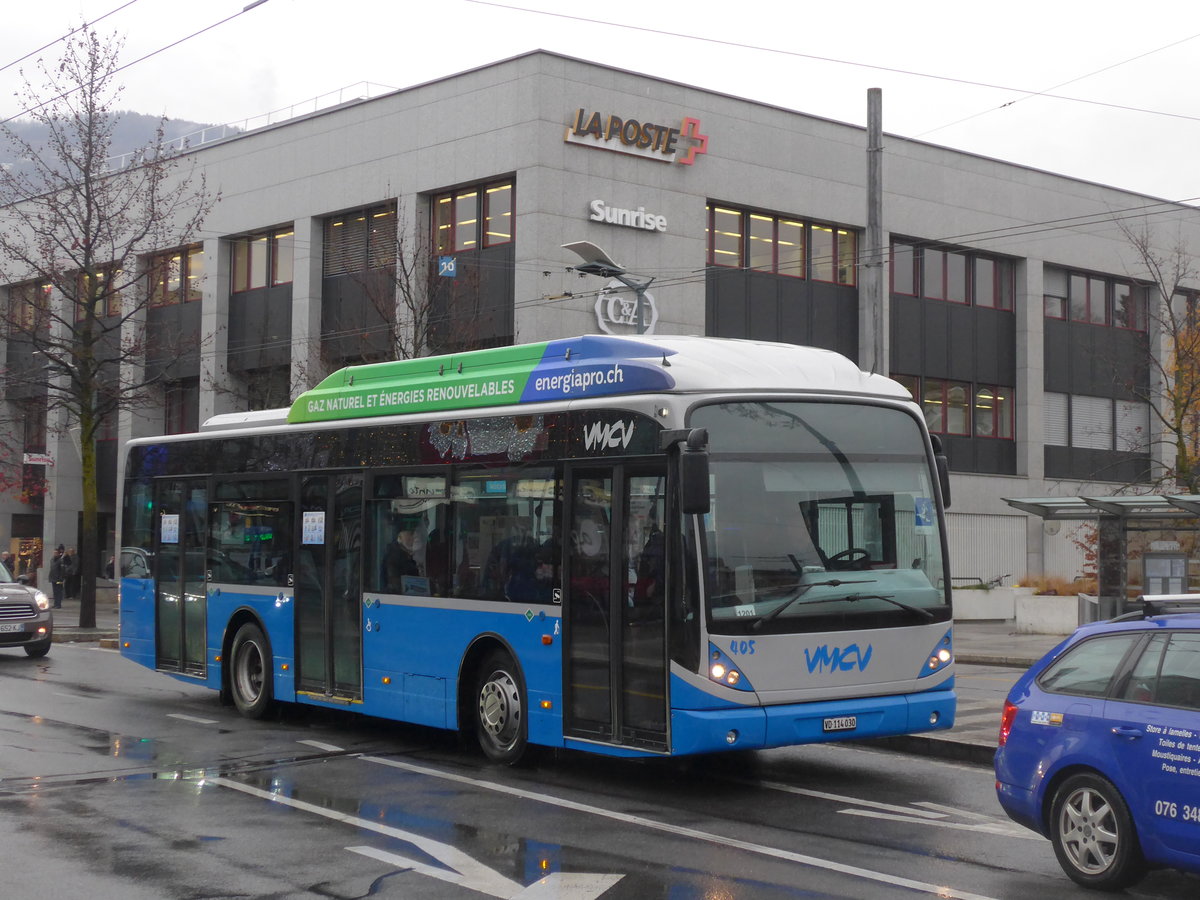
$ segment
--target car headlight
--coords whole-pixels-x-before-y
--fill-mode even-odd
[[[39,610],[45,611],[49,609],[51,605],[50,599],[41,590],[34,590],[34,600]]]

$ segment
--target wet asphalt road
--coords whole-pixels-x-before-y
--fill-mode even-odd
[[[445,733],[319,711],[293,710],[264,723],[242,720],[211,693],[141,669],[94,644],[58,645],[44,661],[0,653],[0,842],[6,862],[0,895],[25,898],[451,898],[737,900],[741,898],[1086,897],[1058,871],[1049,843],[1007,821],[995,803],[990,770],[857,745],[818,746],[690,760],[619,761],[568,753],[541,753],[529,767],[498,769]],[[1200,880],[1158,872],[1130,893],[1145,898],[1196,897]]]

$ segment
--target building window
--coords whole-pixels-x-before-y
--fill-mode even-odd
[[[294,229],[288,228],[232,239],[233,249],[231,293],[276,286],[291,283],[293,279],[294,239]]]
[[[45,329],[48,325],[51,285],[34,282],[10,286],[8,291],[9,309],[9,324],[18,330],[27,332]]]
[[[1068,319],[1076,322],[1141,331],[1146,331],[1148,290],[1146,286],[1124,280],[1048,267],[1044,275],[1044,313],[1047,318]]]
[[[1069,292],[1067,271],[1061,269],[1051,268],[1046,268],[1044,272],[1044,313],[1045,317],[1066,320],[1068,312],[1068,298]]]
[[[995,385],[977,385],[975,389],[973,411],[973,432],[976,437],[988,438],[1011,439],[1013,435],[1013,418],[1012,391],[1008,388]]]
[[[447,254],[510,243],[513,239],[513,185],[511,180],[487,185],[470,187],[432,197],[434,244],[437,254]]]
[[[165,386],[164,407],[164,434],[191,433],[197,431],[199,426],[199,379],[191,378],[169,383]]]
[[[395,265],[397,256],[397,220],[395,207],[390,205],[352,212],[326,220],[324,231],[323,271],[325,277],[357,273]]]
[[[1011,311],[1013,307],[1014,285],[1014,266],[1011,260],[995,258],[960,249],[917,245],[911,242],[893,241],[891,249],[892,293]]]
[[[923,378],[922,405],[928,428],[931,433],[954,435],[969,435],[970,409],[970,384],[942,379]]]
[[[78,299],[75,310],[75,321],[81,321],[86,318],[89,301],[94,304],[93,313],[94,318],[121,316],[122,297],[120,292],[123,271],[109,265],[98,267],[95,275],[98,285],[95,294],[96,300],[92,300],[93,293],[87,277],[84,273],[80,273],[78,281]]]
[[[907,375],[893,374],[891,378],[904,386],[922,406],[928,428],[931,433],[1011,440],[1014,436],[1014,393],[1011,387],[996,385],[973,385],[963,382]]]
[[[1150,436],[1150,408],[1146,402],[1117,400],[1110,398],[1052,392],[1046,392],[1044,396],[1044,440],[1047,445],[1137,453],[1147,453]]]
[[[707,208],[708,264],[716,266],[746,268],[800,278],[810,277],[814,280],[854,286],[857,276],[857,233],[851,230],[804,222],[792,218],[711,205]]]
[[[47,449],[47,407],[45,398],[34,398],[15,402],[20,409],[23,421],[23,435],[22,448],[24,453],[45,453]]]
[[[194,245],[189,247],[150,256],[148,271],[149,283],[149,301],[151,306],[162,306],[201,300],[201,285],[204,273],[204,258],[202,245]]]

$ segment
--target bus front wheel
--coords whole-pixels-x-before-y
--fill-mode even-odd
[[[266,713],[272,700],[271,665],[271,654],[267,640],[261,629],[255,623],[246,623],[239,628],[234,638],[231,651],[230,690],[234,704],[241,715],[253,719],[262,718]]]
[[[524,754],[527,744],[527,727],[524,690],[519,671],[510,655],[501,651],[493,651],[484,660],[479,672],[475,696],[475,726],[480,746],[487,757],[495,762],[507,765],[515,764]]]

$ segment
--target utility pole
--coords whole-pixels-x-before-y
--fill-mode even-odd
[[[872,87],[868,90],[867,131],[867,223],[860,290],[859,345],[860,367],[873,373],[888,374],[887,360],[885,355],[886,301],[886,271],[887,249],[884,245],[883,233],[882,138],[882,90]]]

